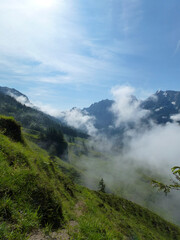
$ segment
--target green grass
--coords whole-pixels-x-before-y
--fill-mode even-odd
[[[115,196],[111,194],[105,194],[90,190],[74,183],[77,174],[70,164],[62,162],[59,158],[50,158],[47,152],[43,150],[30,140],[33,136],[28,137],[25,135],[25,143],[13,141],[10,135],[6,136],[0,133],[0,232],[0,239],[5,240],[19,240],[28,239],[32,232],[37,229],[51,236],[51,232],[61,232],[64,228],[71,239],[113,240],[128,239],[160,240],[167,239],[178,240],[180,232],[178,227],[164,220],[157,215],[127,200]],[[75,226],[70,225],[75,222]]]
[[[1,234],[2,239],[17,239],[16,235],[16,231],[23,236],[35,228],[44,227],[48,224],[55,228],[59,228],[64,223],[65,219],[62,209],[62,198],[71,197],[73,191],[71,188],[71,195],[65,190],[67,184],[72,185],[73,183],[61,173],[55,163],[53,163],[49,156],[42,151],[38,151],[38,146],[35,151],[27,145],[18,142],[14,142],[2,134],[0,134],[0,191],[0,224],[2,221],[1,228],[5,235]],[[4,222],[8,223],[5,228]],[[13,238],[12,231],[15,234]]]
[[[178,197],[175,196],[176,192],[171,192],[166,198],[163,192],[160,192],[153,188],[151,183],[153,178],[163,182],[169,181],[169,175],[165,175],[163,171],[159,171],[159,169],[155,169],[150,168],[144,164],[142,165],[140,161],[136,161],[129,159],[123,158],[121,153],[117,154],[116,152],[110,153],[103,152],[99,153],[93,148],[88,144],[88,140],[79,141],[79,139],[75,140],[74,142],[69,144],[69,157],[70,163],[80,171],[81,175],[81,183],[86,186],[94,190],[98,190],[98,184],[101,178],[103,178],[106,186],[106,191],[135,202],[140,205],[147,208],[156,213],[167,220],[176,224],[180,225],[180,215],[176,214],[176,207],[178,204]],[[84,144],[87,148],[87,151],[85,152]]]

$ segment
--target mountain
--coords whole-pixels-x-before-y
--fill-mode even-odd
[[[38,128],[50,121],[58,121],[58,120],[40,111],[31,104],[27,96],[20,92],[15,89],[6,87],[0,87],[0,98],[1,102],[0,111],[3,114],[8,115],[12,115],[26,127],[31,122],[32,125],[35,125],[35,127],[31,126],[33,129]],[[148,120],[151,119],[157,123],[161,124],[172,121],[171,116],[180,113],[180,91],[170,91],[172,90],[164,91],[160,90],[146,99],[140,102],[140,106],[142,109],[149,110]],[[82,113],[95,117],[95,127],[100,130],[104,130],[106,132],[113,131],[110,127],[114,125],[115,119],[114,115],[110,109],[115,101],[106,99],[95,103],[86,108],[82,109]],[[14,115],[14,112],[18,113],[17,109],[23,109],[23,113]],[[132,102],[137,101],[136,97],[132,96]],[[5,101],[6,108],[3,108],[3,101]],[[13,113],[13,108],[18,104],[18,106]],[[8,101],[12,103],[9,106],[7,103]],[[65,133],[69,131],[64,129]],[[8,97],[12,97],[11,101]],[[21,103],[21,106],[17,103],[17,102]],[[35,120],[33,122],[32,116]],[[38,123],[42,121],[44,123]],[[2,96],[6,96],[6,98]]]
[[[170,91],[158,91],[154,94],[141,103],[141,107],[147,110],[150,110],[151,113],[150,116],[154,121],[160,124],[162,123],[171,122],[171,116],[179,113],[180,111],[180,92],[178,91],[172,91],[168,90]]]
[[[113,100],[109,100],[107,99],[93,104],[89,107],[88,108],[84,108],[82,111],[87,113],[92,116],[94,116],[96,120],[95,122],[95,126],[97,129],[106,128],[109,126],[113,125],[114,118],[113,114],[110,110],[111,107],[114,102]]]
[[[51,116],[40,111],[36,108],[32,107],[32,105],[29,100],[25,95],[14,89],[4,87],[0,87],[0,114],[8,116],[13,117],[23,126],[23,131],[27,132],[32,135],[35,133],[36,137],[35,140],[38,145],[43,148],[47,150],[51,155],[55,155],[61,157],[66,161],[68,160],[68,145],[64,137],[71,138],[78,137],[87,138],[87,134],[61,123],[59,120]]]
[[[69,173],[69,164],[63,162],[57,157],[52,159],[45,150],[40,149],[36,144],[32,142],[19,130],[19,125],[11,118],[4,117],[0,116],[0,134],[0,157],[1,155],[0,167],[0,239],[4,240],[49,239],[81,239],[118,240],[122,239],[157,240],[178,240],[180,235],[180,231],[179,227],[166,221],[162,218],[145,208],[125,199],[118,197],[113,194],[108,194],[98,191],[93,191],[74,183],[71,178],[61,171],[61,166]],[[17,133],[10,131],[12,128],[18,129]],[[9,133],[5,135],[2,133]]]
[[[71,135],[71,130],[67,127],[62,119],[59,120],[40,111],[31,104],[27,96],[20,92],[15,89],[10,88],[6,87],[0,87],[0,114],[10,115],[14,116],[18,121],[22,122],[23,126],[37,130],[45,125],[49,125],[50,120],[51,121],[60,123],[64,133],[70,135]],[[180,91],[162,91],[160,90],[143,101],[139,102],[142,109],[151,111],[147,118],[142,121],[147,122],[151,119],[155,122],[159,124],[163,124],[168,122],[172,122],[171,116],[180,113]],[[87,114],[95,118],[95,127],[99,130],[111,135],[117,134],[117,130],[122,133],[124,128],[123,124],[119,129],[111,128],[114,124],[115,120],[115,115],[110,110],[114,102],[113,100],[106,99],[98,102],[94,103],[88,107],[81,110],[83,114]],[[137,101],[136,97],[132,96],[132,102]],[[83,134],[78,130],[78,132],[82,138]],[[5,108],[1,105],[4,105],[3,101],[6,101]],[[6,102],[11,102],[10,105]],[[17,108],[14,106],[18,104]]]
[[[9,116],[13,116],[16,120],[20,122],[24,128],[26,128],[38,131],[42,131],[48,128],[54,127],[61,130],[63,133],[73,137],[79,136],[82,137],[87,137],[87,134],[85,134],[71,127],[61,123],[59,120],[39,110],[31,104],[28,98],[28,97],[18,91],[17,90],[5,87],[0,87],[0,114]],[[25,103],[30,103],[30,104],[25,105],[27,104]],[[24,100],[22,104],[22,99]]]
[[[24,104],[28,104],[29,103],[30,105],[30,102],[27,96],[25,95],[13,88],[4,87],[0,87],[0,92],[4,94],[12,97],[16,99],[16,100],[23,101]]]
[[[154,121],[159,124],[163,124],[168,122],[172,122],[171,116],[180,113],[180,92],[178,91],[172,91],[168,90],[170,91],[158,91],[154,94],[149,97],[145,100],[139,102],[142,109],[149,110],[150,112],[147,119],[144,119],[144,121],[149,121],[147,120],[152,119]],[[114,115],[110,110],[114,102],[115,101],[111,100],[106,99],[95,103],[90,106],[91,107],[85,108],[81,111],[87,113],[91,116],[94,116],[96,120],[95,121],[95,127],[98,129],[104,129],[105,131],[109,131],[109,127],[114,125],[115,120],[115,116]],[[132,97],[132,101],[139,101],[134,97]]]

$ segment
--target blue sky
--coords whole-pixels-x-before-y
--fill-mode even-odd
[[[170,1],[158,0],[85,0],[0,0],[0,85],[14,88],[28,95],[32,102],[46,105],[63,110],[75,107],[87,107],[92,103],[107,98],[111,98],[111,88],[118,85],[127,85],[135,88],[137,97],[144,98],[159,89],[166,90],[180,90],[180,0],[174,0]]]

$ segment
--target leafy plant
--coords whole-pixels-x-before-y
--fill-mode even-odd
[[[173,184],[166,185],[166,184],[159,182],[155,180],[152,180],[152,183],[153,187],[157,187],[159,190],[160,191],[165,191],[163,192],[167,195],[171,190],[180,190],[180,167],[178,166],[176,166],[171,169],[173,174],[175,178],[176,179],[171,179],[173,183]]]

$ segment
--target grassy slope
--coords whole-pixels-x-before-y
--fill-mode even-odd
[[[67,173],[71,171],[71,167],[66,163],[63,165],[61,161],[57,159],[51,160],[47,153],[36,145],[28,140],[24,143],[18,142],[14,142],[9,138],[0,133],[0,230],[0,239],[26,239],[36,229],[41,229],[51,235],[50,229],[59,236],[64,232],[72,239],[90,239],[94,240],[99,239],[159,239],[179,239],[180,230],[176,226],[165,221],[155,214],[131,202],[113,195],[100,193],[96,192],[75,184],[61,171],[65,169]]]
[[[151,183],[152,179],[159,179],[159,181],[165,182],[169,180],[169,175],[168,177],[156,170],[157,169],[152,170],[144,166],[138,165],[138,160],[135,165],[131,160],[124,159],[118,156],[122,154],[114,155],[117,153],[98,152],[89,144],[87,139],[76,138],[74,143],[69,143],[69,160],[73,166],[77,168],[81,171],[81,175],[82,183],[91,189],[96,190],[100,179],[103,178],[105,182],[107,191],[115,194],[121,197],[125,198],[143,206],[160,215],[167,220],[176,224],[180,225],[180,216],[177,212],[178,204],[178,198],[175,194],[179,194],[173,191],[165,197],[164,193],[160,192],[153,188]]]

